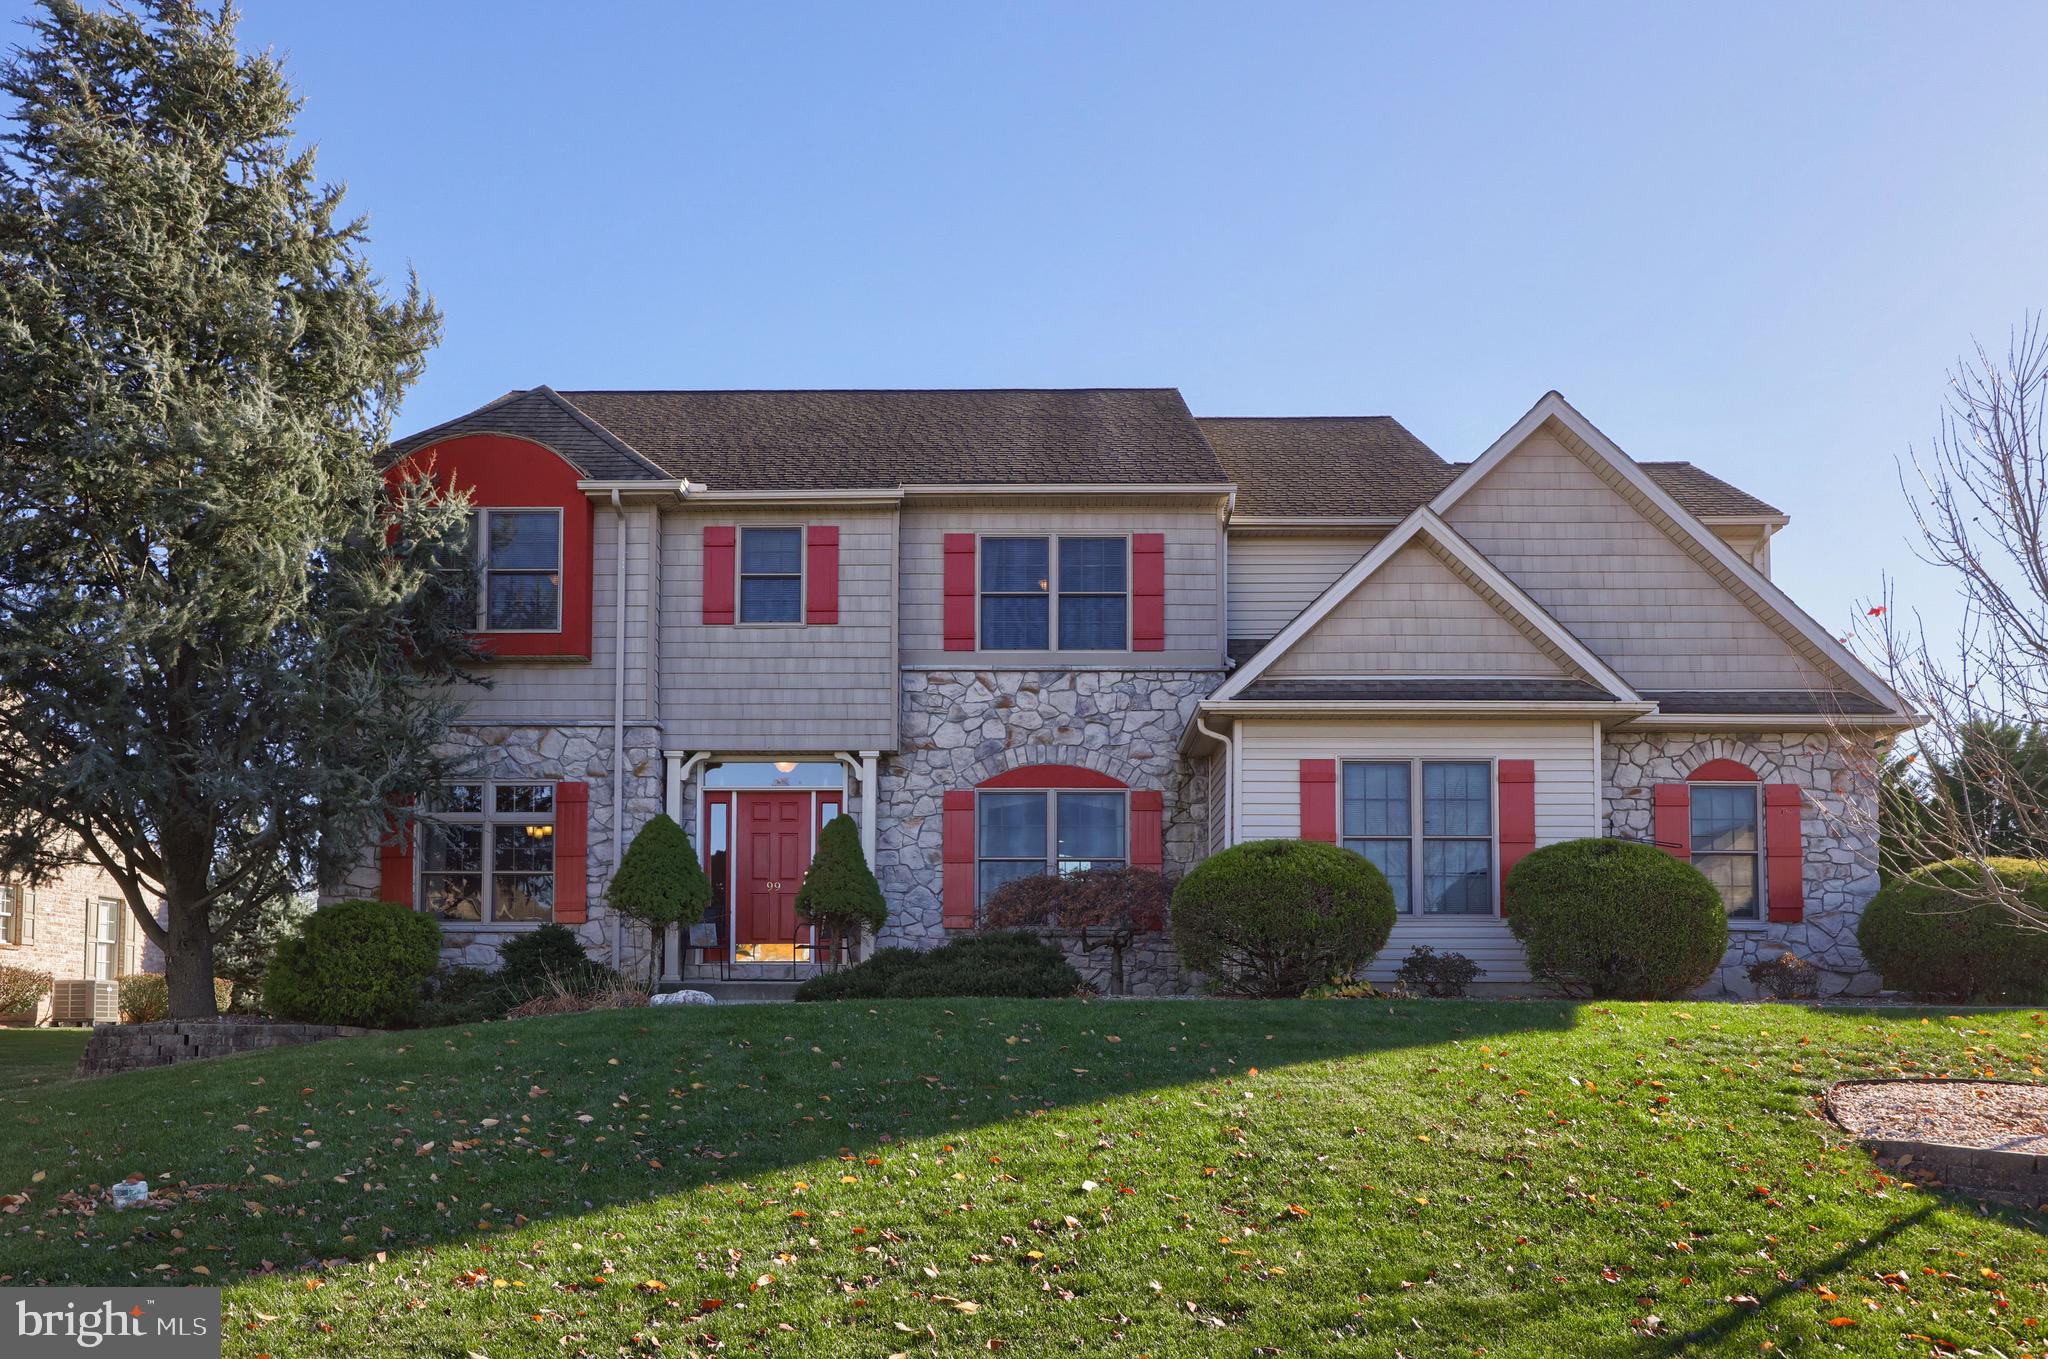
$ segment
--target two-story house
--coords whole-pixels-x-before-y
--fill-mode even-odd
[[[1371,858],[1390,878],[1403,914],[1375,975],[1422,941],[1471,954],[1497,983],[1527,979],[1501,911],[1502,875],[1534,845],[1603,833],[1651,840],[1697,863],[1720,888],[1735,933],[1724,981],[1760,952],[1787,947],[1836,969],[1833,986],[1865,985],[1853,925],[1874,884],[1874,746],[1912,721],[1893,692],[1770,582],[1769,546],[1785,515],[1687,463],[1635,462],[1554,392],[1469,463],[1447,463],[1390,418],[1195,419],[1174,389],[891,391],[558,391],[522,390],[394,446],[394,470],[420,468],[472,495],[482,582],[477,623],[494,682],[470,695],[460,736],[477,754],[475,781],[443,789],[337,893],[382,895],[440,914],[455,958],[487,963],[506,934],[552,919],[576,926],[596,952],[644,968],[643,943],[603,906],[624,836],[664,809],[690,830],[715,884],[706,928],[671,935],[659,964],[665,976],[784,975],[811,965],[792,902],[823,821],[852,814],[890,903],[880,943],[928,946],[974,924],[979,902],[1010,877],[1110,863],[1179,870],[1238,840],[1290,835],[1333,841]],[[1141,990],[1180,984],[1163,941],[1137,971]]]

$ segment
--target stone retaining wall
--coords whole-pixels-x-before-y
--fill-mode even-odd
[[[130,1025],[102,1024],[95,1027],[74,1074],[89,1077],[330,1039],[365,1035],[377,1031],[355,1027],[281,1022],[249,1017],[222,1017],[204,1020],[172,1020]]]

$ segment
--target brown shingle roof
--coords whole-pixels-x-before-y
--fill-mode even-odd
[[[1242,516],[1403,517],[1448,485],[1457,472],[1390,416],[1355,417],[1202,417],[1196,421],[1239,490],[1235,513]]]
[[[1697,516],[1736,515],[1780,515],[1782,511],[1686,461],[1652,461],[1638,464],[1660,487],[1684,508]]]
[[[877,488],[916,484],[1220,484],[1228,479],[1176,389],[572,391],[561,396],[664,470],[720,490]]]
[[[585,476],[598,479],[658,478],[660,471],[614,435],[599,426],[545,387],[514,392],[467,414],[394,442],[389,453],[397,459],[427,445],[470,434],[504,434],[529,439],[547,446],[575,465]]]

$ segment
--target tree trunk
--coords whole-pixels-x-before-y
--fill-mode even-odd
[[[213,983],[214,967],[214,939],[210,918],[206,913],[172,899],[167,902],[167,944],[164,951],[169,1015],[175,1019],[215,1017],[218,1011]]]

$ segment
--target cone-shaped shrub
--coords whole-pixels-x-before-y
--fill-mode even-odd
[[[847,815],[835,816],[822,830],[817,848],[794,902],[797,917],[815,926],[828,941],[852,940],[861,930],[878,931],[886,919],[886,903],[877,881],[865,859],[856,822]]]
[[[665,927],[698,917],[710,899],[711,887],[691,842],[681,826],[666,814],[658,814],[647,822],[633,838],[605,895],[609,905],[622,915],[647,925],[655,944],[649,968],[658,965],[658,940]]]

